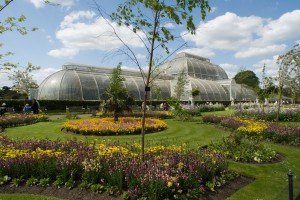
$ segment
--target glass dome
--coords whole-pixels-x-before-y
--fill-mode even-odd
[[[199,89],[200,93],[201,94],[197,96],[193,99],[195,100],[214,101],[216,101],[229,100],[230,96],[229,92],[226,88],[221,86],[221,85],[216,82],[208,80],[206,80],[198,79],[194,78],[189,79],[191,80],[192,88],[195,89],[195,88]]]
[[[166,73],[164,74],[169,74],[174,76],[178,74],[183,71],[189,75],[190,77],[208,80],[217,80],[228,79],[228,77],[225,71],[219,66],[215,64],[210,63],[210,60],[206,58],[186,53],[178,53],[174,59],[166,63],[159,67]]]
[[[37,99],[58,100],[101,100],[103,94],[105,90],[109,85],[110,77],[112,73],[112,68],[94,67],[85,65],[71,64],[66,64],[61,71],[55,73],[46,78],[40,85]],[[137,100],[143,100],[145,87],[143,80],[140,75],[140,71],[126,70],[122,70],[122,76],[125,78],[124,85],[132,97]],[[158,79],[152,84],[159,88],[159,93],[154,94],[155,90],[150,92],[154,93],[150,95],[152,95],[159,99],[165,99],[171,96],[170,88],[169,79],[164,77],[164,79]]]
[[[225,71],[218,65],[210,63],[209,59],[186,53],[180,53],[172,60],[158,67],[162,74],[156,77],[154,82],[150,86],[151,90],[150,94],[150,98],[154,100],[165,100],[174,95],[174,87],[177,81],[177,75],[183,71],[187,74],[188,84],[185,89],[185,93],[181,100],[190,100],[191,96],[191,89],[196,88],[200,89],[200,94],[194,100],[214,101],[245,100],[254,100],[257,96],[255,92],[245,86],[237,84],[233,79],[229,79]],[[89,65],[76,64],[72,63],[68,63],[64,65],[62,70],[51,75],[42,82],[39,88],[37,99],[58,100],[99,100],[103,99],[103,94],[105,90],[109,85],[110,79],[113,69],[104,67],[97,67]],[[125,79],[124,84],[130,95],[136,100],[143,100],[144,96],[145,86],[144,81],[141,75],[140,71],[134,70],[122,69],[122,75]]]

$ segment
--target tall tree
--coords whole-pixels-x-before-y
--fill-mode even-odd
[[[300,44],[296,44],[293,48],[284,54],[278,57],[277,62],[279,66],[278,75],[274,78],[277,82],[278,86],[278,98],[277,103],[278,101],[277,114],[276,120],[278,123],[279,119],[279,116],[281,105],[284,87],[290,87],[294,88],[294,85],[299,86],[300,74]]]
[[[186,85],[187,85],[189,81],[188,80],[186,72],[183,69],[182,72],[181,70],[177,76],[177,81],[175,86],[174,87],[174,93],[177,100],[180,101],[182,97],[184,94]]]
[[[13,89],[14,89],[18,92],[27,96],[28,96],[30,92],[30,88],[37,88],[38,86],[37,82],[33,79],[33,77],[30,73],[33,71],[41,69],[39,68],[41,67],[34,66],[30,63],[28,63],[28,65],[23,72],[21,69],[20,71],[21,67],[17,67],[17,69],[13,71],[14,72],[9,75],[9,79],[13,81],[14,83]]]
[[[239,84],[244,84],[252,88],[253,89],[257,89],[259,86],[259,80],[255,73],[253,71],[249,70],[242,70],[236,74],[233,79]]]
[[[298,93],[299,95],[300,89],[299,87],[300,83],[300,44],[298,43],[290,50],[285,54],[280,56],[279,55],[278,61],[279,59],[281,63],[289,66],[290,68],[290,79],[291,80],[287,81],[287,89],[290,90],[291,97],[295,100],[295,99]]]
[[[150,85],[153,78],[154,59],[156,56],[155,52],[160,48],[168,54],[170,53],[168,46],[169,42],[174,40],[175,38],[174,34],[172,34],[171,29],[164,25],[168,23],[179,25],[185,24],[186,29],[192,33],[190,34],[195,34],[196,30],[194,23],[194,19],[193,12],[196,8],[200,8],[200,14],[203,20],[205,19],[207,11],[210,11],[210,7],[207,0],[178,0],[174,1],[158,0],[127,0],[118,6],[117,10],[110,15],[112,20],[121,26],[122,25],[128,28],[140,38],[147,52],[149,60],[147,72],[143,72],[141,65],[134,51],[121,38],[117,36],[127,50],[125,54],[139,67],[143,75],[145,87],[144,98],[144,105],[147,105],[148,94],[150,90]],[[144,145],[145,123],[146,109],[144,106],[143,111],[142,127],[141,136],[142,134],[141,143],[142,149],[141,151],[142,159],[144,159]],[[144,39],[140,35],[144,35],[146,39]]]
[[[113,71],[112,75],[110,79],[110,83],[108,87],[105,91],[104,94],[105,101],[105,105],[104,105],[106,110],[109,111],[113,112],[114,117],[114,121],[118,121],[119,114],[124,110],[128,108],[128,104],[130,99],[127,89],[124,86],[123,81],[125,81],[125,80],[121,75],[121,63],[119,63],[117,67],[113,69]]]

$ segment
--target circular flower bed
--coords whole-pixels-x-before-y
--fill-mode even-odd
[[[74,133],[86,135],[123,135],[138,134],[141,132],[142,124],[142,118],[125,117],[127,118],[119,118],[120,121],[114,122],[112,118],[99,118],[74,120],[66,122],[64,125],[65,129]],[[167,124],[163,121],[158,119],[147,118],[145,124],[145,133],[155,132],[163,130],[167,128]]]

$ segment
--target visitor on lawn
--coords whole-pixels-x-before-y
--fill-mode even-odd
[[[24,114],[29,114],[31,111],[31,106],[28,105],[30,104],[26,104],[23,109]]]
[[[2,106],[0,108],[0,116],[2,116],[7,112],[6,103],[2,103]]]
[[[33,102],[31,106],[31,110],[33,111],[33,114],[38,114],[39,112],[39,105],[36,99],[33,99]]]

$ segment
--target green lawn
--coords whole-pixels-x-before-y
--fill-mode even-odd
[[[255,200],[259,199],[264,200],[277,200],[288,199],[288,187],[287,176],[288,170],[292,170],[294,177],[294,196],[300,198],[300,149],[292,147],[285,146],[274,144],[270,145],[285,157],[284,161],[273,164],[245,164],[234,162],[229,162],[229,168],[238,172],[243,175],[255,178],[255,181],[241,189],[229,198],[231,200]],[[214,141],[220,140],[224,136],[228,134],[224,131],[216,128],[214,126],[201,123],[201,120],[193,122],[180,122],[169,119],[164,121],[166,121],[168,125],[168,129],[159,133],[149,134],[145,137],[147,145],[160,144],[176,144],[178,145],[184,143],[191,147],[206,145]],[[114,141],[118,141],[122,143],[135,141],[136,142],[140,142],[140,135],[128,136],[86,136],[65,134],[60,131],[65,120],[63,117],[58,119],[53,119],[49,122],[44,122],[22,127],[8,128],[5,134],[9,137],[17,139],[31,138],[29,139],[35,138],[39,139],[48,138],[52,140],[59,138],[63,140],[76,137],[78,140],[104,142],[109,140]],[[0,195],[0,199],[19,199],[17,198],[9,198],[12,197],[18,197],[18,195]],[[233,112],[229,110],[229,111],[210,113],[204,113],[204,115],[211,114],[225,114],[229,115]],[[41,197],[40,199],[45,199],[45,197]]]

